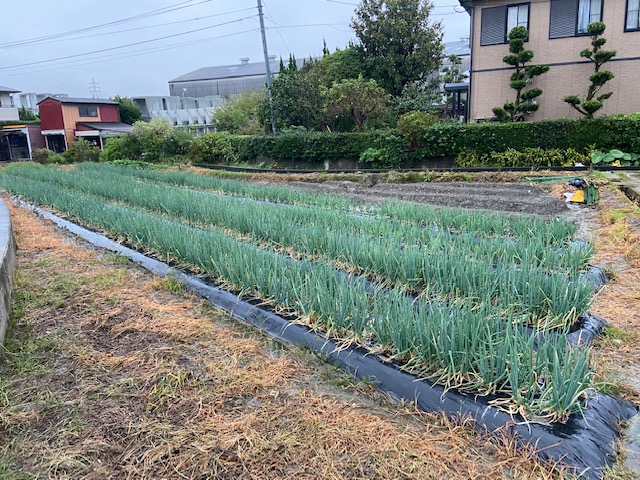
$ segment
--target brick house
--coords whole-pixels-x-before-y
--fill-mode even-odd
[[[102,148],[106,139],[113,136],[123,135],[132,129],[131,125],[120,122],[118,103],[110,100],[87,98],[58,98],[48,97],[38,103],[41,121],[42,133],[46,140],[47,148],[56,152],[64,151],[79,138],[85,138],[95,146]]]
[[[617,51],[617,56],[603,67],[615,73],[615,78],[603,87],[602,93],[610,91],[615,92],[599,113],[607,115],[640,112],[640,0],[538,0],[518,3],[511,0],[459,0],[471,17],[471,60],[469,118],[473,121],[493,118],[492,108],[515,98],[515,91],[509,87],[510,68],[502,60],[508,53],[507,35],[511,28],[520,25],[528,28],[529,38],[526,47],[534,52],[533,63],[550,65],[550,71],[535,79],[533,85],[543,89],[543,95],[536,100],[541,107],[529,119],[534,120],[564,118],[576,118],[581,116],[562,99],[570,94],[584,97],[588,88],[590,74],[594,72],[592,63],[579,56],[580,51],[591,47],[586,28],[589,23],[603,21],[607,27],[604,36],[608,41],[604,48]]]

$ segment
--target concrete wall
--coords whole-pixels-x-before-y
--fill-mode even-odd
[[[549,39],[550,15],[550,1],[530,2],[529,32],[531,36],[525,46],[534,52],[533,64],[548,64],[552,67],[549,72],[535,79],[532,85],[542,88],[543,94],[538,100],[539,110],[529,118],[533,120],[581,117],[576,111],[563,101],[564,96],[572,95],[585,96],[589,83],[588,77],[593,71],[593,66],[578,55],[580,51],[590,47],[590,36],[579,36]],[[616,58],[603,67],[615,73],[615,78],[604,86],[602,92],[615,92],[598,115],[640,112],[640,59],[638,55],[640,42],[640,31],[624,31],[625,23],[626,0],[603,0],[603,22],[608,26],[603,36],[608,40],[605,48],[618,51]],[[513,4],[505,0],[487,0],[475,2],[472,69],[471,119],[487,119],[493,117],[492,108],[514,99],[515,91],[508,85],[511,72],[501,59],[508,54],[508,44],[480,46],[482,9],[488,7]]]
[[[4,345],[5,338],[11,309],[13,278],[16,266],[16,250],[10,215],[7,207],[4,201],[0,200],[0,345]]]

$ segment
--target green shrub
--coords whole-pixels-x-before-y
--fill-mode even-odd
[[[402,159],[396,156],[394,156],[385,148],[371,148],[371,147],[362,152],[358,161],[370,164],[374,169],[380,169],[399,168],[401,165]]]
[[[227,135],[222,133],[208,133],[192,141],[189,150],[189,157],[193,163],[224,164],[229,164],[237,162],[237,156],[233,146],[229,140],[231,138]]]
[[[189,147],[193,138],[192,134],[186,129],[174,129],[167,121],[155,119],[150,122],[136,122],[131,132],[123,136],[109,139],[100,156],[100,160],[111,162],[124,159],[154,163],[159,162],[176,162],[183,163],[189,151]]]
[[[63,163],[64,161],[62,156],[48,149],[44,148],[33,151],[32,156],[33,161],[42,164],[46,164]]]
[[[93,162],[97,162],[99,158],[100,152],[98,148],[93,146],[90,142],[83,138],[80,138],[70,146],[70,148],[62,154],[66,163]]]
[[[456,161],[457,165],[464,168],[483,167],[533,167],[556,166],[569,166],[579,162],[582,163],[587,163],[587,156],[580,153],[573,149],[562,150],[558,149],[526,148],[521,151],[513,149],[508,149],[503,152],[494,152],[487,154],[480,154],[472,151],[459,154]]]
[[[399,119],[397,125],[397,130],[400,136],[406,140],[412,149],[417,149],[423,146],[424,132],[438,121],[437,117],[432,114],[422,111],[413,111],[402,115]]]

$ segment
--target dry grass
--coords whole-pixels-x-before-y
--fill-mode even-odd
[[[480,437],[463,424],[450,423],[439,416],[416,412],[411,406],[392,404],[363,385],[346,382],[344,377],[300,351],[279,346],[234,323],[196,298],[182,293],[171,280],[155,279],[113,255],[99,253],[81,246],[30,213],[12,207],[20,264],[16,286],[15,323],[0,374],[0,477],[9,479],[34,478],[106,479],[321,478],[425,479],[430,478],[557,478],[561,475],[533,462],[530,456],[513,454],[513,447]]]
[[[598,221],[599,227],[596,233],[596,253],[593,263],[606,269],[612,279],[600,292],[595,301],[592,311],[608,320],[612,326],[605,337],[599,341],[597,346],[598,360],[597,370],[598,379],[607,383],[606,388],[639,404],[640,400],[640,340],[638,333],[640,327],[640,217],[640,210],[630,202],[614,187],[602,191],[602,197],[598,212]]]

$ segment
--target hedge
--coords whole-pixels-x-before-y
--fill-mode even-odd
[[[343,160],[358,161],[364,151],[370,148],[385,149],[389,156],[413,160],[426,158],[457,157],[460,153],[473,152],[481,155],[493,152],[503,152],[509,149],[523,151],[528,148],[557,149],[564,150],[573,149],[583,154],[593,147],[605,151],[616,148],[623,151],[640,153],[640,121],[635,119],[606,118],[594,120],[561,120],[499,124],[491,123],[474,124],[440,123],[426,128],[417,143],[414,135],[412,145],[393,130],[386,130],[357,133],[325,133],[321,132],[289,133],[272,136],[245,136],[223,135],[234,153],[233,161],[254,163],[259,156],[273,161],[294,160],[317,162]],[[196,140],[196,145],[192,145],[192,160],[201,163],[208,158],[214,159],[217,152],[208,151],[206,142]]]
[[[480,154],[505,151],[510,148],[521,151],[527,148],[560,149],[573,149],[583,153],[593,147],[603,150],[618,149],[630,152],[640,152],[640,121],[629,119],[620,119],[606,118],[594,120],[560,120],[495,124],[488,123],[474,124],[438,124],[431,127],[425,132],[419,154],[423,157],[453,156],[466,151],[473,151]]]
[[[284,160],[303,160],[313,162],[317,162],[344,160],[358,161],[362,153],[370,147],[384,148],[401,156],[406,156],[407,150],[406,142],[392,131],[373,131],[360,133],[324,133],[320,132],[288,133],[275,136],[229,136],[228,140],[237,157],[238,161],[245,162],[251,162],[260,157],[268,158],[275,161]]]

